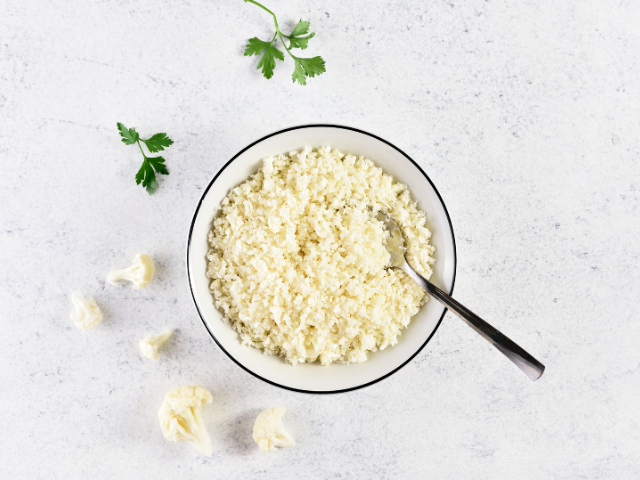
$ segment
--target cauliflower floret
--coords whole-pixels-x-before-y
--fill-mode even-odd
[[[276,450],[276,447],[280,447],[289,448],[294,446],[294,439],[285,430],[283,425],[282,418],[286,410],[281,407],[272,407],[261,412],[256,419],[253,430],[253,439],[258,444],[260,451],[264,453]]]
[[[72,294],[72,301],[77,310],[71,313],[71,319],[75,322],[77,327],[86,330],[95,328],[102,320],[103,318],[102,312],[92,297],[86,299],[77,294]]]
[[[140,342],[140,347],[144,356],[150,359],[154,360],[158,360],[158,349],[172,336],[173,330],[166,330],[161,333],[157,335],[150,335],[144,338]]]
[[[158,413],[162,430],[166,439],[177,442],[183,440],[192,444],[204,455],[210,457],[213,452],[212,443],[201,417],[201,407],[212,403],[212,397],[209,391],[200,385],[185,385],[168,392]]]
[[[110,283],[114,283],[119,280],[132,281],[134,289],[140,289],[145,287],[152,280],[155,270],[154,264],[151,258],[145,254],[138,254],[134,259],[133,265],[129,268],[112,272],[108,275],[107,279]]]

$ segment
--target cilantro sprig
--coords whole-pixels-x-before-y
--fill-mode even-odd
[[[147,139],[141,139],[135,128],[128,129],[123,124],[118,122],[117,125],[123,143],[130,145],[137,143],[143,156],[143,162],[141,167],[135,177],[137,185],[142,184],[149,194],[153,193],[157,187],[156,172],[163,175],[168,175],[169,171],[164,163],[165,159],[161,156],[155,157],[147,157],[141,146],[140,142],[143,141],[150,153],[156,153],[165,149],[172,145],[173,141],[164,133],[158,133]]]
[[[270,41],[264,41],[254,37],[249,40],[244,53],[245,57],[263,54],[256,68],[262,69],[262,73],[265,78],[270,79],[276,66],[276,60],[284,61],[284,53],[274,46],[274,41],[278,38],[289,55],[294,61],[294,71],[292,75],[293,82],[297,82],[301,85],[306,85],[306,78],[319,75],[325,72],[325,61],[319,56],[308,58],[301,58],[294,55],[290,50],[297,48],[303,50],[307,48],[309,40],[315,36],[314,32],[309,33],[310,22],[300,20],[290,35],[285,35],[279,28],[277,19],[274,13],[259,3],[253,0],[243,0],[261,8],[273,16],[276,31]],[[285,41],[285,37],[290,42],[288,47]]]

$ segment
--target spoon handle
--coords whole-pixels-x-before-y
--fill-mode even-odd
[[[535,381],[543,374],[546,367],[518,345],[443,291],[425,279],[409,266],[404,264],[410,268],[403,270],[430,294],[463,320],[472,328],[502,353],[527,375],[531,379]]]

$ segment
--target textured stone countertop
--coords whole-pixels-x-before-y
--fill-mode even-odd
[[[277,479],[640,479],[640,273],[640,3],[603,1],[340,1],[264,0],[288,32],[299,18],[309,20],[316,35],[305,54],[325,56],[328,72],[300,87],[291,83],[292,60],[279,61],[273,78],[267,82],[256,69],[257,58],[242,57],[247,38],[270,36],[274,25],[266,12],[239,0],[28,1],[0,1],[0,337],[1,477],[15,479]],[[375,133],[401,148],[421,165],[441,192],[453,221],[458,248],[456,296],[544,362],[548,371],[533,383],[452,314],[448,314],[430,344],[408,365],[388,379],[362,391],[332,396],[308,396],[275,388],[242,371],[211,341],[194,308],[185,273],[185,244],[193,210],[206,185],[221,166],[246,145],[271,132],[294,125],[323,122],[348,125]],[[203,412],[214,446],[213,458],[201,457],[189,444],[166,442],[157,421],[157,410],[170,387],[199,382],[212,392],[215,402]],[[176,143],[165,154],[171,174],[162,178],[153,197],[133,182],[141,152],[120,142],[115,122],[136,128],[143,136],[166,131]],[[263,455],[251,439],[253,420],[261,409],[277,404],[288,408],[284,423],[297,440],[295,448]],[[137,252],[146,252],[156,260],[156,278],[144,291],[104,285],[107,271],[126,266]],[[69,317],[72,291],[94,296],[105,312],[104,322],[93,331],[79,331]],[[139,338],[165,327],[178,329],[157,364],[140,357]]]

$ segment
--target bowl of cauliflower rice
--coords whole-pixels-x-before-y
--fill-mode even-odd
[[[432,338],[446,311],[401,270],[388,268],[390,258],[384,244],[388,235],[376,214],[381,211],[398,223],[404,237],[407,260],[419,273],[451,294],[455,280],[456,254],[454,234],[448,212],[436,188],[417,163],[388,141],[354,128],[332,125],[305,125],[276,132],[249,145],[225,164],[206,188],[196,208],[187,241],[187,273],[196,308],[211,337],[234,362],[253,375],[276,386],[305,393],[339,393],[361,388],[385,379],[413,359]]]

